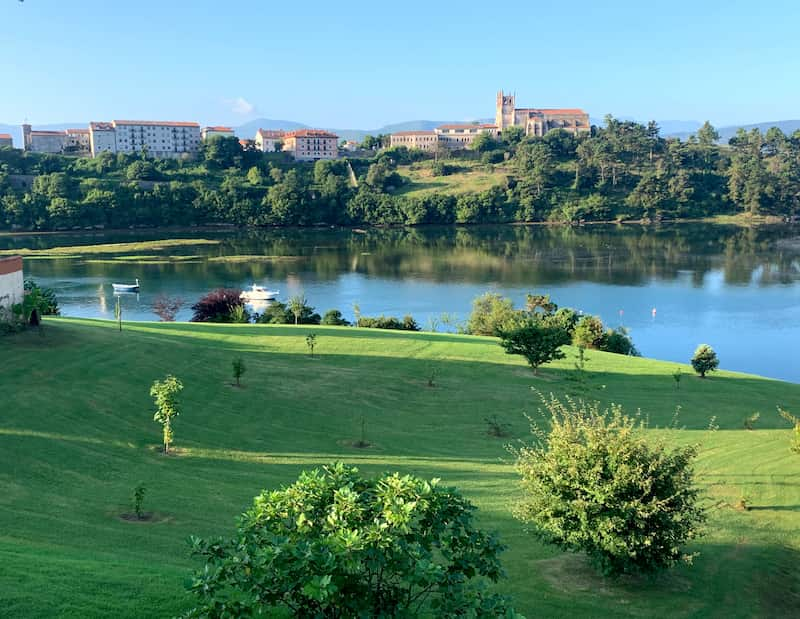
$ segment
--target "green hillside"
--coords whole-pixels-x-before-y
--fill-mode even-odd
[[[183,584],[197,563],[189,555],[187,536],[232,534],[236,517],[260,490],[292,481],[301,470],[339,458],[369,474],[394,470],[443,479],[479,506],[479,524],[498,531],[509,549],[502,557],[509,576],[500,586],[527,617],[624,616],[714,617],[795,616],[800,612],[800,457],[789,450],[790,431],[774,410],[778,404],[800,414],[800,386],[723,371],[704,381],[691,376],[688,367],[678,390],[672,378],[675,364],[591,351],[586,384],[571,379],[575,350],[534,377],[521,359],[505,355],[493,338],[328,327],[131,323],[120,334],[112,322],[50,318],[42,335],[34,331],[0,339],[0,613],[9,617],[169,617],[180,613],[191,603]],[[603,581],[578,555],[563,554],[534,540],[508,512],[516,494],[516,478],[503,442],[529,436],[524,412],[535,413],[536,399],[530,388],[623,404],[630,413],[640,408],[653,425],[667,426],[680,405],[680,423],[689,428],[678,439],[703,442],[697,473],[710,511],[707,532],[691,549],[700,552],[693,566],[680,567],[654,580]],[[184,411],[175,424],[176,456],[159,454],[160,428],[153,421],[149,385],[170,371],[182,379]],[[125,522],[133,487],[141,480],[148,489],[144,507],[157,513],[153,523]],[[512,426],[511,439],[488,437],[484,417],[494,414]],[[241,354],[248,367],[241,390],[230,386],[231,360]],[[317,332],[317,359],[308,357],[304,335]],[[762,414],[754,432],[743,429],[742,419],[757,410]],[[363,416],[370,448],[355,449]],[[745,495],[753,507],[747,512],[732,507]],[[431,367],[437,370],[436,387],[426,386]],[[713,417],[721,429],[707,431]]]
[[[406,181],[398,193],[411,197],[418,197],[434,194],[444,194],[455,195],[480,192],[495,186],[504,187],[512,171],[503,167],[488,166],[479,162],[466,161],[453,164],[459,171],[443,176],[433,176],[432,171],[432,162],[417,163],[405,166],[398,166],[398,172]]]

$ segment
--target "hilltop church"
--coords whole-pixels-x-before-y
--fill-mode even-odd
[[[581,109],[529,109],[515,108],[515,96],[511,94],[505,95],[502,90],[497,93],[495,122],[498,133],[509,126],[518,126],[523,128],[526,135],[541,137],[551,130],[560,129],[576,134],[590,131],[589,115]]]

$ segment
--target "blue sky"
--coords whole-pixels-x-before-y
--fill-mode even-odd
[[[19,123],[26,119],[35,124],[121,118],[196,120],[204,124],[240,124],[256,117],[293,120],[317,126],[371,129],[387,123],[416,119],[461,120],[493,116],[496,89],[515,90],[519,107],[582,107],[596,118],[608,113],[640,119],[710,120],[717,125],[800,118],[800,2],[771,0],[575,1],[428,2],[227,0],[0,0],[0,122]]]

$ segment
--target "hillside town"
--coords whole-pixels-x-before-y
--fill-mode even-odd
[[[234,129],[226,126],[201,126],[195,121],[113,120],[90,122],[87,128],[70,128],[60,131],[34,130],[30,124],[22,124],[23,146],[25,151],[86,157],[96,157],[103,153],[144,153],[157,158],[193,158],[200,152],[203,142],[216,137],[235,137]],[[431,130],[400,131],[389,135],[389,146],[399,146],[431,152],[469,148],[477,136],[485,133],[494,137],[508,127],[521,127],[528,136],[542,136],[552,129],[561,129],[576,134],[590,131],[589,115],[581,109],[516,108],[515,95],[497,92],[494,123],[471,123],[443,124]],[[297,161],[313,161],[339,158],[345,152],[357,149],[358,145],[352,141],[339,144],[339,136],[325,129],[301,129],[290,131],[259,128],[253,139],[240,139],[241,146],[264,152],[284,151]],[[0,147],[13,145],[12,136],[0,133]]]

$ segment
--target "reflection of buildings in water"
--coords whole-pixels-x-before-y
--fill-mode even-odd
[[[105,315],[108,311],[107,307],[107,303],[105,295],[105,292],[103,284],[98,285],[98,295],[99,307],[101,314]]]

